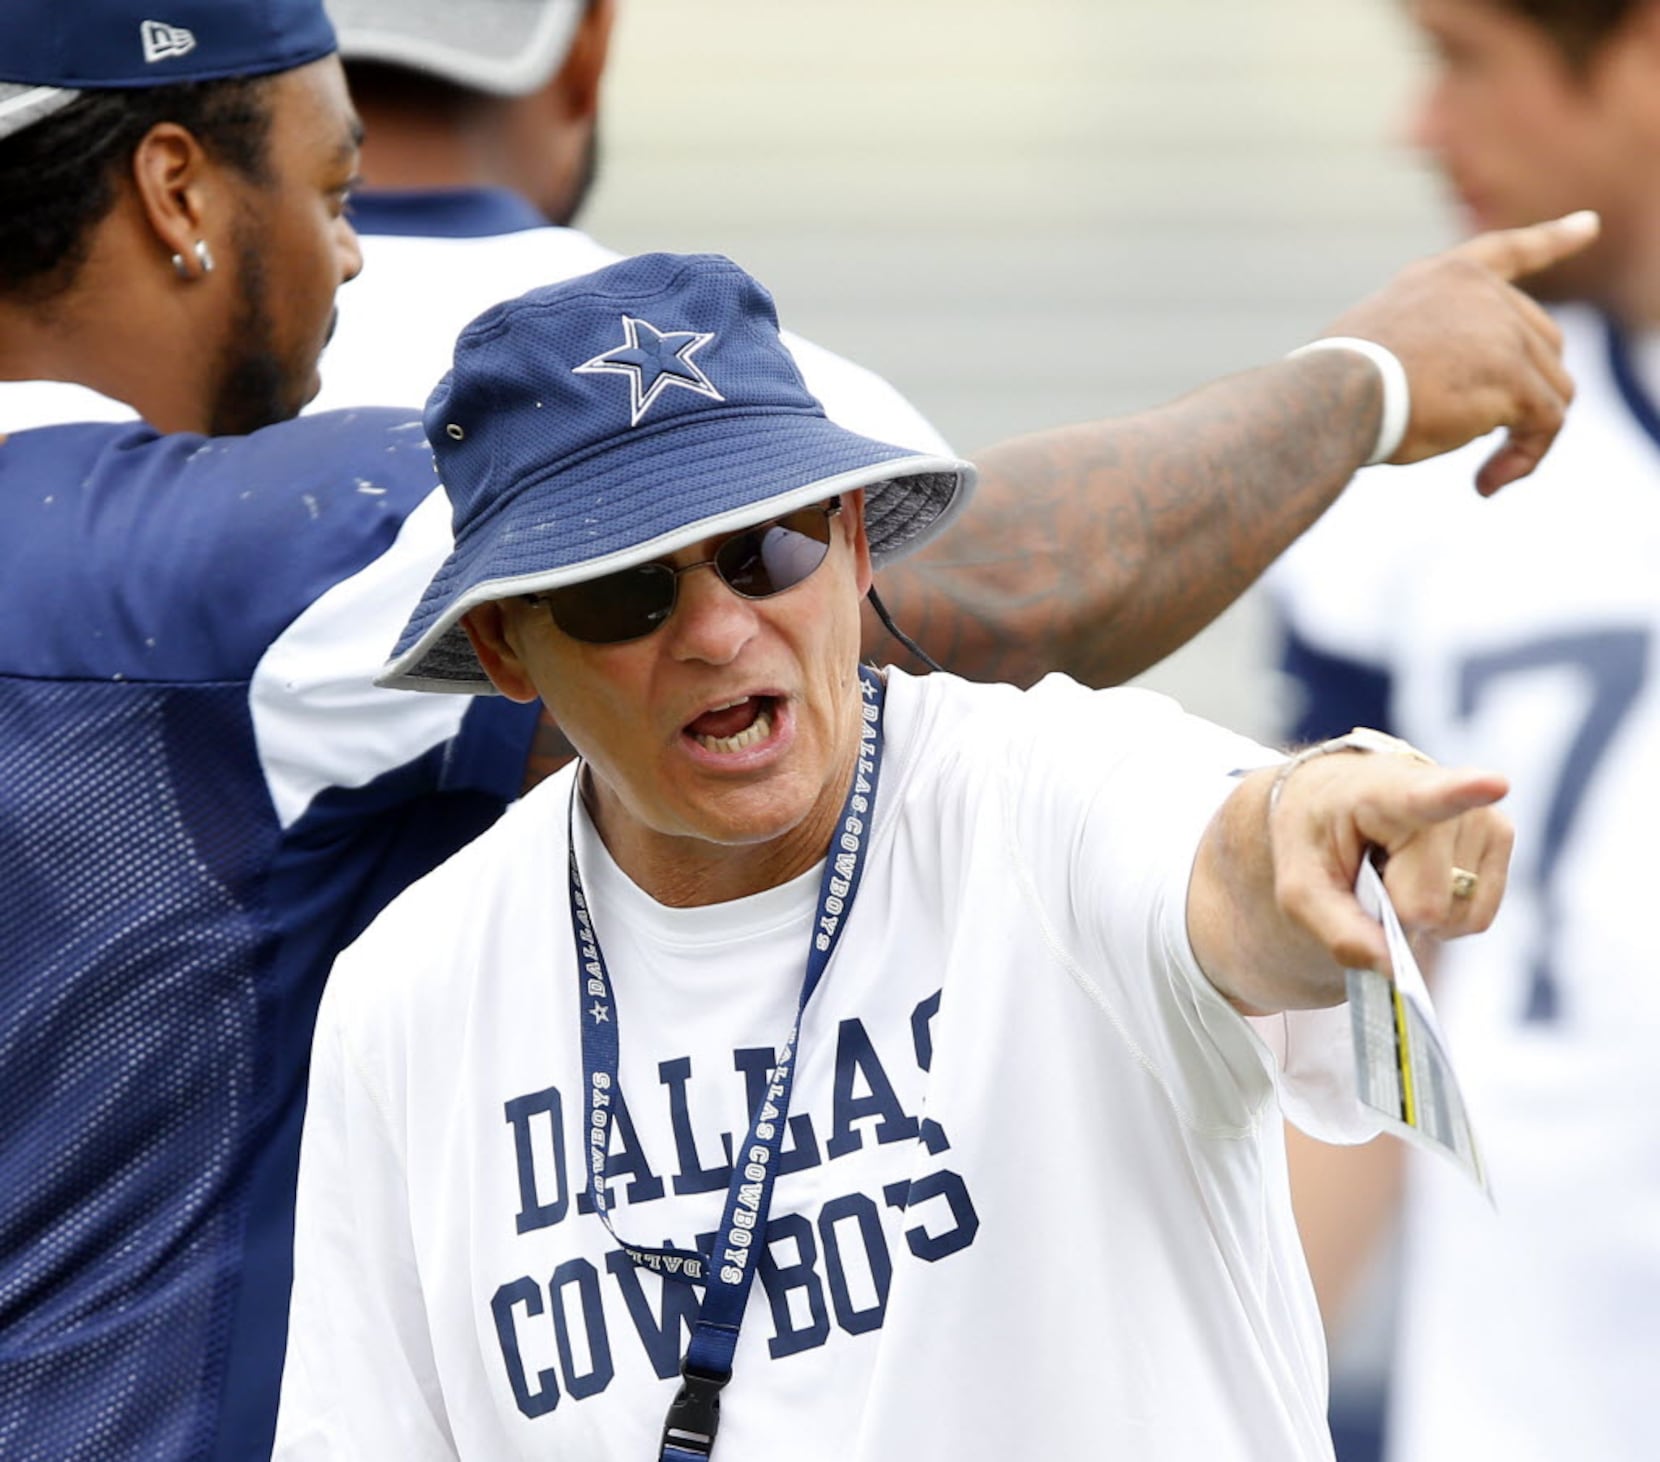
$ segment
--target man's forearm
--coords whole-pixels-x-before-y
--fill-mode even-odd
[[[1027,683],[1056,667],[1096,685],[1115,684],[1147,668],[1201,629],[1250,585],[1272,559],[1316,519],[1377,445],[1383,399],[1377,369],[1362,356],[1327,349],[1225,379],[1162,408],[1125,419],[1023,437],[984,452],[981,496],[938,545],[882,575],[882,590],[903,626],[943,663],[968,675]],[[1486,494],[1529,472],[1553,440],[1572,394],[1557,326],[1509,282],[1583,247],[1596,234],[1595,216],[1588,214],[1486,235],[1414,264],[1332,322],[1326,336],[1367,341],[1392,353],[1410,386],[1403,435],[1387,460],[1403,464],[1446,452],[1502,426],[1508,436],[1474,478]],[[866,637],[880,657],[893,653],[874,635]]]
[[[1332,502],[1363,460],[1376,437],[1381,398],[1375,370],[1364,358],[1328,351],[1225,378],[1168,405],[1127,418],[1065,428],[1009,440],[978,455],[981,485],[967,512],[938,543],[879,574],[878,587],[899,624],[947,668],[970,677],[1028,683],[1057,668],[1093,686],[1121,683],[1155,663],[1212,621]],[[870,615],[865,644],[880,658],[907,661]]]

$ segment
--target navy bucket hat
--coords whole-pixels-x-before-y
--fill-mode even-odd
[[[0,140],[55,113],[86,90],[120,90],[272,74],[313,62],[336,51],[336,36],[320,0],[5,0],[0,6]]]
[[[867,534],[874,563],[893,559],[929,540],[961,508],[973,486],[973,467],[954,457],[924,454],[857,435],[829,421],[780,339],[772,298],[759,283],[723,256],[643,255],[496,306],[471,323],[457,341],[453,367],[428,400],[424,424],[453,510],[454,550],[430,583],[377,683],[407,689],[479,693],[492,689],[458,621],[473,605],[589,580],[854,489],[865,489]]]

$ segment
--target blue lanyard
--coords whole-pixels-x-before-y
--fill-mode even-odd
[[[669,1281],[705,1285],[705,1294],[682,1367],[683,1383],[667,1414],[659,1462],[700,1462],[710,1456],[718,1428],[720,1391],[731,1378],[733,1357],[764,1238],[788,1110],[802,1015],[834,952],[859,888],[880,770],[885,687],[877,672],[860,666],[861,739],[855,772],[827,853],[797,1012],[743,1146],[736,1153],[727,1197],[712,1256],[671,1247],[647,1248],[626,1242],[615,1232],[605,1178],[619,1065],[619,1035],[612,985],[578,869],[574,822],[580,767],[574,779],[569,810],[569,885],[581,1019],[581,1049],[585,1075],[589,1185],[594,1208],[612,1238],[633,1263]]]

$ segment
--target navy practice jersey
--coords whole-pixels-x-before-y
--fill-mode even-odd
[[[67,392],[79,423],[16,428],[42,419],[29,386],[1,386],[0,503],[0,1081],[0,1455],[15,1462],[260,1457],[269,1451],[284,1344],[298,1142],[313,1016],[333,957],[395,893],[490,823],[521,782],[535,710],[504,701],[377,691],[369,682],[448,542],[448,513],[418,421],[407,412],[333,413],[230,440],[159,434],[140,424],[88,424],[87,393]]]

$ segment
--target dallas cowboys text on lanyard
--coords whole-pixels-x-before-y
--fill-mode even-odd
[[[861,738],[856,769],[827,855],[796,1016],[742,1148],[738,1150],[713,1254],[632,1245],[615,1233],[606,1183],[614,1093],[618,1090],[619,1036],[611,980],[597,938],[577,863],[574,820],[579,772],[573,783],[570,807],[569,878],[573,933],[576,941],[587,1120],[589,1186],[595,1211],[629,1260],[669,1281],[707,1286],[682,1367],[683,1382],[666,1419],[659,1462],[696,1462],[710,1456],[719,1424],[719,1392],[731,1378],[733,1358],[766,1227],[789,1102],[802,1015],[836,947],[859,887],[881,765],[884,683],[874,671],[861,666]]]

